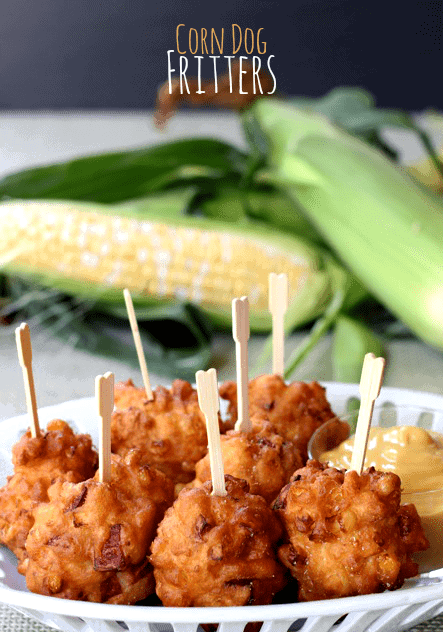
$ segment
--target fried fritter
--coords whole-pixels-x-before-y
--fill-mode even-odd
[[[146,392],[144,388],[140,388],[136,387],[131,379],[124,382],[121,381],[115,384],[114,391],[114,404],[116,409],[121,410],[134,406],[134,407],[141,408],[147,400]]]
[[[13,551],[20,561],[25,557],[25,541],[33,522],[32,511],[39,503],[48,502],[47,490],[59,477],[77,483],[93,476],[97,468],[98,457],[92,446],[91,436],[84,434],[76,435],[67,423],[61,420],[53,420],[48,424],[46,432],[42,432],[39,437],[33,438],[29,429],[12,449],[14,474],[8,478],[7,484],[0,491],[0,541]]]
[[[131,407],[125,410],[117,410],[112,414],[111,430],[112,452],[123,455],[131,448],[137,447],[143,451],[145,461],[163,472],[176,483],[186,483],[194,479],[195,465],[207,452],[207,439],[205,419],[199,407],[197,393],[187,381],[175,380],[170,390],[160,386],[155,389],[153,401],[145,401],[141,408]]]
[[[249,406],[250,416],[254,418],[254,424],[259,428],[261,419],[266,419],[273,425],[277,433],[294,443],[301,452],[305,463],[307,457],[307,444],[314,431],[325,422],[335,416],[325,396],[325,389],[316,382],[307,383],[296,382],[286,385],[282,377],[278,375],[263,375],[249,381]],[[235,382],[227,382],[222,384],[219,390],[221,397],[229,401],[228,413],[233,423],[237,420],[237,386]]]
[[[399,521],[400,533],[408,555],[423,551],[429,548],[429,543],[425,536],[420,517],[414,504],[410,503],[410,504],[401,505],[399,509]]]
[[[301,456],[294,444],[275,433],[273,427],[269,424],[265,424],[260,430],[247,433],[232,430],[221,436],[221,449],[225,473],[247,481],[250,488],[250,493],[262,495],[269,504],[274,500],[282,488],[289,480],[294,471],[300,468],[303,464]],[[196,487],[211,479],[209,455],[208,454],[196,464],[196,478],[193,483]]]
[[[273,505],[285,527],[287,540],[278,551],[279,558],[297,580],[299,585],[299,599],[303,601],[332,598],[379,592],[399,588],[406,578],[414,576],[418,571],[418,565],[411,560],[410,555],[429,546],[422,530],[418,516],[409,506],[400,507],[401,489],[400,477],[392,473],[380,472],[371,467],[360,476],[354,471],[337,470],[315,461],[309,461],[307,466],[295,472],[290,482],[281,492]]]
[[[167,508],[173,502],[173,483],[152,467],[141,465],[144,461],[137,449],[128,453],[124,459],[112,454],[112,478],[110,483],[98,482],[98,472],[93,479],[77,484],[58,481],[48,489],[49,502],[38,506],[34,512],[35,522],[26,542],[28,556],[23,565],[29,590],[46,595],[97,602],[133,604],[154,592],[153,572],[147,556],[158,524]]]
[[[244,481],[225,475],[227,496],[211,495],[212,483],[207,481],[202,487],[184,489],[179,495],[173,506],[167,511],[152,545],[151,563],[154,567],[157,594],[165,606],[235,606],[269,604],[274,596],[286,584],[285,571],[276,558],[275,550],[283,530],[276,516],[261,496],[249,494],[249,485]]]

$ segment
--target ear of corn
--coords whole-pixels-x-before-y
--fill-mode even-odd
[[[7,272],[71,294],[96,298],[117,312],[124,314],[123,287],[129,287],[137,308],[179,300],[196,304],[219,324],[230,324],[232,298],[248,294],[251,308],[251,327],[257,331],[271,328],[267,305],[268,277],[270,271],[285,272],[289,277],[290,295],[289,319],[293,327],[315,317],[322,311],[337,287],[355,287],[353,301],[362,296],[362,289],[329,254],[299,238],[254,224],[234,225],[192,217],[178,217],[139,219],[121,214],[117,207],[78,202],[14,200],[0,204],[0,261]]]
[[[341,258],[374,295],[421,338],[432,345],[443,349],[443,202],[432,193],[415,184],[404,172],[375,150],[310,113],[306,115],[289,105],[269,100],[259,100],[253,107],[252,112],[270,144],[269,158],[276,178],[302,205],[306,213]]]

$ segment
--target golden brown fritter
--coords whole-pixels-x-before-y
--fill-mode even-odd
[[[141,408],[130,407],[126,410],[118,410],[113,413],[111,425],[112,452],[123,455],[130,448],[137,447],[143,451],[145,461],[162,471],[176,483],[186,483],[191,481],[194,476],[196,462],[202,458],[207,450],[207,439],[205,419],[199,407],[197,393],[188,382],[175,379],[170,390],[158,385],[154,392],[154,400],[145,402]]]
[[[140,388],[136,387],[131,379],[124,382],[121,381],[115,384],[114,391],[114,404],[116,409],[121,410],[134,406],[134,407],[141,408],[147,400],[146,392],[144,388]]]
[[[32,438],[29,429],[12,449],[14,474],[8,478],[7,484],[0,491],[0,541],[13,551],[21,561],[25,555],[25,541],[33,522],[32,511],[40,503],[48,501],[47,489],[59,477],[77,483],[93,476],[97,468],[97,453],[93,450],[91,436],[84,434],[76,435],[65,421],[53,420],[48,424],[46,432],[42,432],[39,437]]]
[[[282,491],[274,504],[286,530],[286,543],[278,550],[279,557],[299,583],[299,599],[303,601],[332,598],[372,593],[399,588],[407,578],[418,573],[418,565],[411,560],[410,553],[426,549],[429,545],[425,537],[416,512],[400,507],[401,485],[399,477],[392,473],[379,472],[371,467],[360,476],[354,471],[337,470],[315,461],[309,461],[307,466],[295,472],[290,482]]]
[[[35,522],[26,542],[28,556],[23,565],[29,590],[46,595],[97,602],[132,604],[146,597],[154,591],[153,573],[147,557],[158,524],[173,499],[173,484],[163,474],[148,466],[142,466],[141,454],[135,450],[128,453],[125,459],[112,455],[112,478],[110,483],[99,483],[97,473],[93,479],[77,484],[58,481],[48,490],[50,502],[38,506],[34,512]]]
[[[273,597],[286,584],[285,571],[276,558],[275,551],[282,529],[277,517],[261,496],[249,494],[249,485],[244,481],[225,475],[227,497],[211,495],[212,485],[210,481],[200,487],[184,489],[179,495],[173,506],[167,511],[152,545],[151,563],[154,567],[157,594],[165,606],[235,606],[269,604]]]
[[[260,430],[247,433],[232,430],[221,436],[221,449],[225,473],[247,481],[250,488],[250,493],[262,495],[269,504],[274,500],[282,488],[289,480],[294,471],[302,467],[303,463],[300,453],[293,443],[276,434],[271,424],[265,424]],[[196,478],[193,483],[196,487],[211,479],[209,456],[208,454],[196,464]]]
[[[420,517],[414,504],[406,504],[399,507],[399,521],[400,533],[408,555],[411,555],[417,552],[426,550],[429,546],[429,543],[426,538],[421,523]]]
[[[307,383],[295,382],[286,385],[282,377],[278,375],[263,375],[249,381],[249,404],[250,416],[255,418],[255,424],[259,425],[260,419],[267,419],[274,427],[277,433],[294,443],[301,452],[305,462],[307,458],[307,444],[314,431],[326,421],[335,416],[326,397],[326,390],[316,382]],[[237,420],[237,386],[235,382],[226,382],[220,386],[220,396],[229,401],[228,413],[233,423]]]

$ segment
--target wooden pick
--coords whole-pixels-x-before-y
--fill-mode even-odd
[[[111,434],[110,430],[111,418],[114,406],[114,373],[108,372],[103,375],[97,375],[95,382],[95,392],[98,409],[98,413],[100,417],[99,438],[99,481],[103,483],[109,483],[111,480]]]
[[[367,353],[364,359],[359,390],[361,397],[361,401],[357,423],[350,469],[356,471],[360,476],[363,469],[374,405],[375,401],[379,395],[384,373],[385,363],[385,359],[381,357],[376,358],[373,353]]]
[[[147,398],[150,401],[154,399],[150,383],[149,375],[141,339],[130,291],[125,288],[123,292],[130,324],[137,353]]]
[[[288,307],[288,278],[286,274],[282,273],[278,275],[275,273],[269,273],[269,310],[272,316],[273,369],[273,374],[284,375],[284,317]]]
[[[30,420],[31,437],[40,437],[40,429],[38,415],[34,382],[32,367],[32,350],[30,332],[29,327],[27,323],[22,323],[15,331],[19,361],[22,368],[25,389],[27,409]]]
[[[215,368],[212,368],[207,371],[200,370],[196,374],[196,381],[199,405],[205,417],[207,430],[210,465],[213,491],[212,494],[220,496],[226,496],[226,491],[224,477],[224,472],[221,449],[220,435],[218,419],[219,403],[217,384],[217,376]]]
[[[248,340],[250,335],[249,320],[249,305],[248,298],[245,296],[239,299],[234,299],[232,303],[233,337],[236,344],[236,362],[237,384],[237,396],[238,418],[234,429],[244,432],[250,432],[252,428],[249,417],[248,376]]]

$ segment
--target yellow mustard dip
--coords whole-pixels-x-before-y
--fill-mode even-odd
[[[395,472],[401,479],[404,492],[426,491],[437,489],[443,489],[443,435],[414,426],[397,426],[388,428],[374,427],[370,430],[364,468],[373,466],[378,470]],[[354,439],[354,435],[334,449],[322,454],[320,460],[338,468],[350,469]]]

